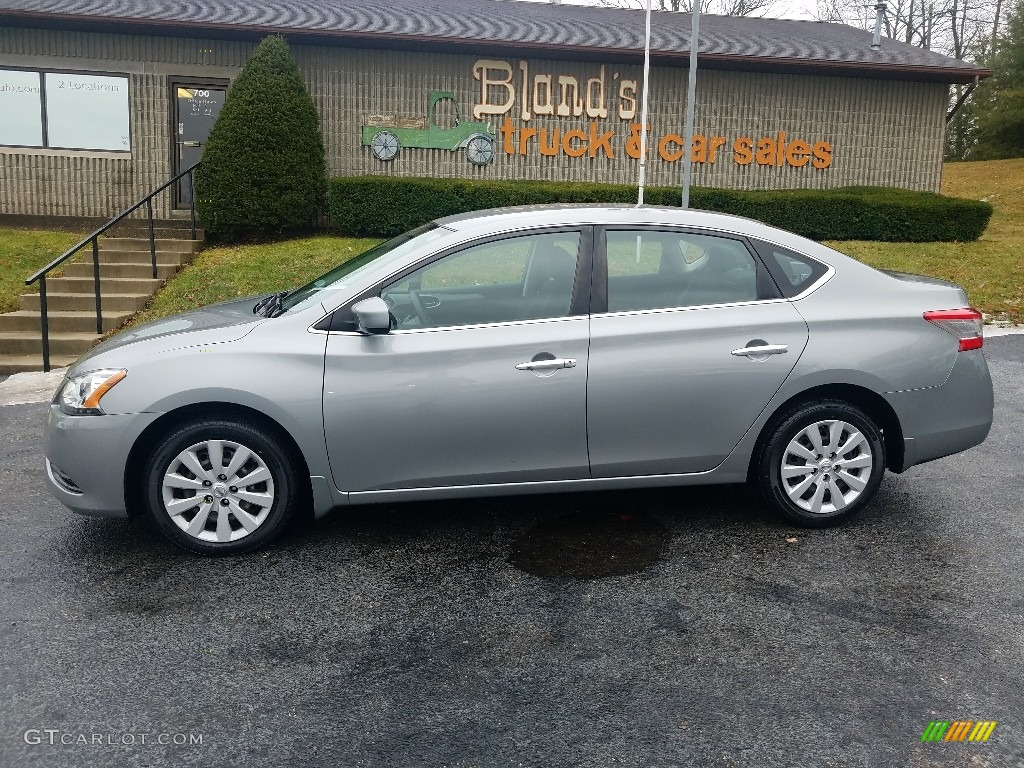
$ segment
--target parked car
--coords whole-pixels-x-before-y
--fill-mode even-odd
[[[872,499],[886,469],[896,472],[980,444],[992,421],[993,391],[983,352],[982,319],[958,286],[938,279],[877,271],[816,242],[749,220],[705,212],[621,206],[545,206],[485,211],[438,220],[373,248],[297,290],[213,305],[123,332],[95,348],[70,369],[49,410],[45,454],[50,489],[63,504],[83,514],[130,517],[147,514],[174,543],[197,553],[226,554],[252,550],[276,538],[300,508],[322,514],[347,504],[542,492],[752,482],[769,505],[798,526],[826,526],[847,519]]]

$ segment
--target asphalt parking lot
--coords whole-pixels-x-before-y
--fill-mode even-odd
[[[778,522],[742,487],[535,497],[355,508],[295,529],[268,552],[227,560],[201,559],[175,550],[149,524],[79,518],[63,509],[43,488],[40,446],[43,405],[0,407],[0,591],[0,766],[164,765],[415,766],[959,766],[1024,767],[1024,567],[1024,457],[1024,335],[986,341],[996,392],[996,424],[984,446],[886,479],[874,503],[852,524],[833,530],[795,530]],[[993,720],[999,723],[986,743],[921,743],[921,733],[932,720]]]

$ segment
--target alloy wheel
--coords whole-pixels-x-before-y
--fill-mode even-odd
[[[259,528],[267,518],[273,506],[275,497],[274,479],[266,462],[253,450],[238,442],[220,439],[208,439],[185,448],[171,460],[162,477],[161,495],[164,511],[179,528],[193,538],[208,542],[233,542],[248,536]]]
[[[782,455],[780,470],[782,488],[792,502],[800,508],[813,514],[829,514],[842,510],[856,501],[868,485],[874,461],[870,442],[864,434],[848,422],[837,419],[816,421],[802,429],[791,439]]]

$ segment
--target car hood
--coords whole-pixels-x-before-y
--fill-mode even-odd
[[[259,297],[248,297],[241,299],[209,305],[198,309],[153,321],[120,333],[94,347],[73,366],[77,370],[86,362],[98,356],[127,347],[133,347],[131,354],[136,355],[141,354],[146,355],[183,347],[231,342],[242,338],[258,325],[266,321],[265,317],[253,314],[252,309]]]

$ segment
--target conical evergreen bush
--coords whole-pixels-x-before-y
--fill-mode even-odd
[[[326,190],[325,155],[318,114],[285,41],[274,35],[260,42],[230,89],[218,119],[211,132],[195,181],[197,213],[211,239],[226,241],[272,237],[310,226],[323,209]]]

